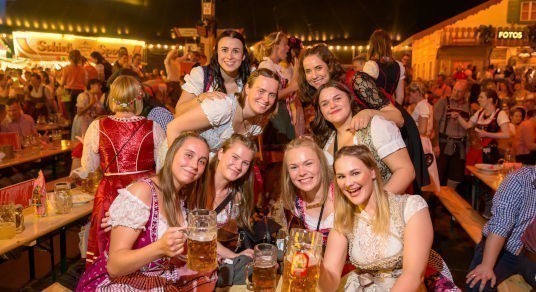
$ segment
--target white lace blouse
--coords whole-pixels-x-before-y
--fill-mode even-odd
[[[375,115],[370,122],[372,143],[380,158],[382,159],[402,148],[406,147],[398,127],[393,122],[389,121],[378,115]],[[333,132],[323,148],[328,164],[333,166],[334,159],[332,154],[328,150],[329,148],[334,142],[336,132]],[[356,132],[353,143],[354,145],[358,145],[358,137]]]

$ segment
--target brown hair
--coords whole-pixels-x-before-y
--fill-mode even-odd
[[[195,132],[191,132],[187,131],[180,134],[173,142],[167,151],[163,165],[157,175],[159,183],[158,187],[162,194],[163,199],[163,203],[162,205],[165,211],[167,221],[169,226],[179,226],[179,222],[178,220],[181,201],[186,202],[190,201],[196,194],[202,193],[202,183],[205,173],[196,181],[186,186],[181,186],[181,188],[177,190],[174,184],[174,176],[172,172],[172,165],[176,153],[189,138],[201,140],[205,143],[208,151],[209,147],[205,139]]]
[[[235,197],[236,193],[241,193],[239,217],[237,219],[238,226],[244,228],[251,228],[249,220],[253,212],[254,204],[254,194],[253,190],[254,174],[252,170],[255,160],[255,155],[254,155],[246,173],[241,178],[229,183],[229,195]],[[196,200],[196,205],[200,208],[212,209],[213,203],[215,197],[214,178],[219,161],[217,154],[209,163],[208,168],[202,181],[204,192],[197,193]],[[221,150],[225,152],[229,149],[236,143],[240,143],[255,153],[257,150],[256,144],[251,140],[240,134],[234,134],[222,144]]]
[[[390,62],[394,61],[392,51],[392,44],[390,35],[386,31],[379,29],[373,32],[369,40],[369,50],[367,56],[369,60],[376,59],[380,62],[387,58],[389,63]]]

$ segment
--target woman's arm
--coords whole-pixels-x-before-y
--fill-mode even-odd
[[[254,253],[252,249],[247,249],[239,253],[236,253],[224,246],[219,242],[217,242],[217,254],[221,257],[225,259],[233,259],[241,255],[245,255],[251,258],[253,258],[253,253]]]
[[[181,113],[176,116],[167,126],[166,132],[168,145],[170,146],[173,142],[182,132],[187,131],[194,131],[204,129],[210,127],[211,125],[208,119],[202,109],[201,106],[197,101],[192,101],[198,104],[192,105],[189,110]]]
[[[452,117],[455,118],[462,127],[467,130],[475,126],[475,124],[472,120],[466,121],[457,113],[455,112],[456,113],[452,113]]]
[[[423,282],[424,274],[428,261],[433,239],[433,229],[428,208],[424,208],[416,212],[405,226],[404,235],[403,265],[402,274],[397,280],[391,291],[417,291],[419,287]]]
[[[407,148],[401,148],[385,157],[382,160],[389,168],[392,174],[390,178],[387,182],[384,182],[384,186],[385,190],[395,194],[403,194],[409,186],[413,181],[415,177],[415,171],[407,150]]]
[[[353,129],[355,131],[366,127],[374,116],[377,115],[381,116],[387,120],[394,122],[398,127],[402,127],[404,124],[404,120],[402,115],[400,111],[392,104],[388,104],[379,110],[369,109],[364,109],[360,111],[355,115],[353,117],[351,122],[350,129]]]
[[[343,270],[347,255],[348,241],[346,237],[335,229],[332,229],[329,234],[326,249],[321,267],[319,285],[320,291],[335,291],[339,284],[341,279],[341,275]]]
[[[428,120],[429,118],[427,117],[419,116],[418,123],[418,128],[420,136],[427,136],[427,132]]]
[[[196,95],[187,91],[183,90],[179,99],[176,104],[175,109],[175,110],[176,115],[179,114],[185,110],[184,108],[184,104],[195,99]]]
[[[116,226],[112,228],[110,242],[109,255],[107,265],[107,270],[111,277],[123,276],[134,272],[150,262],[164,256],[175,257],[183,252],[186,237],[179,227],[170,227],[159,240],[139,249],[132,249],[134,244],[141,232],[141,229],[135,229],[123,226]],[[146,205],[150,206],[152,196],[150,187],[146,183],[140,182],[129,187],[128,190]]]

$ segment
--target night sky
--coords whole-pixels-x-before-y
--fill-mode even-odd
[[[324,34],[329,41],[331,35],[335,39],[342,39],[366,41],[374,29],[382,28],[391,32],[395,35],[399,34],[402,40],[417,32],[484,2],[483,0],[451,0],[445,1],[423,0],[340,0],[336,1],[318,0],[217,0],[216,5],[216,12],[219,28],[244,28],[249,42],[259,40],[262,36],[278,29],[300,36],[312,35],[314,41],[317,34],[321,40]],[[60,21],[84,25],[96,25],[109,27],[108,31],[116,32],[114,27],[127,26],[131,37],[149,40],[171,40],[169,30],[172,26],[193,27],[200,18],[200,0],[7,0],[5,16],[27,18],[31,24],[33,20],[56,22]]]

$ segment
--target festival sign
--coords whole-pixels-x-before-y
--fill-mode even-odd
[[[139,53],[143,55],[143,49],[145,46],[145,42],[141,41],[126,39],[99,37],[88,37],[65,34],[14,31],[13,34],[13,43],[15,55],[34,60],[49,60],[66,61],[70,51],[76,49],[80,51],[83,56],[89,57],[90,53],[94,51],[100,52],[106,59],[113,60],[118,58],[118,54],[120,47],[126,47],[130,55],[131,54]]]

